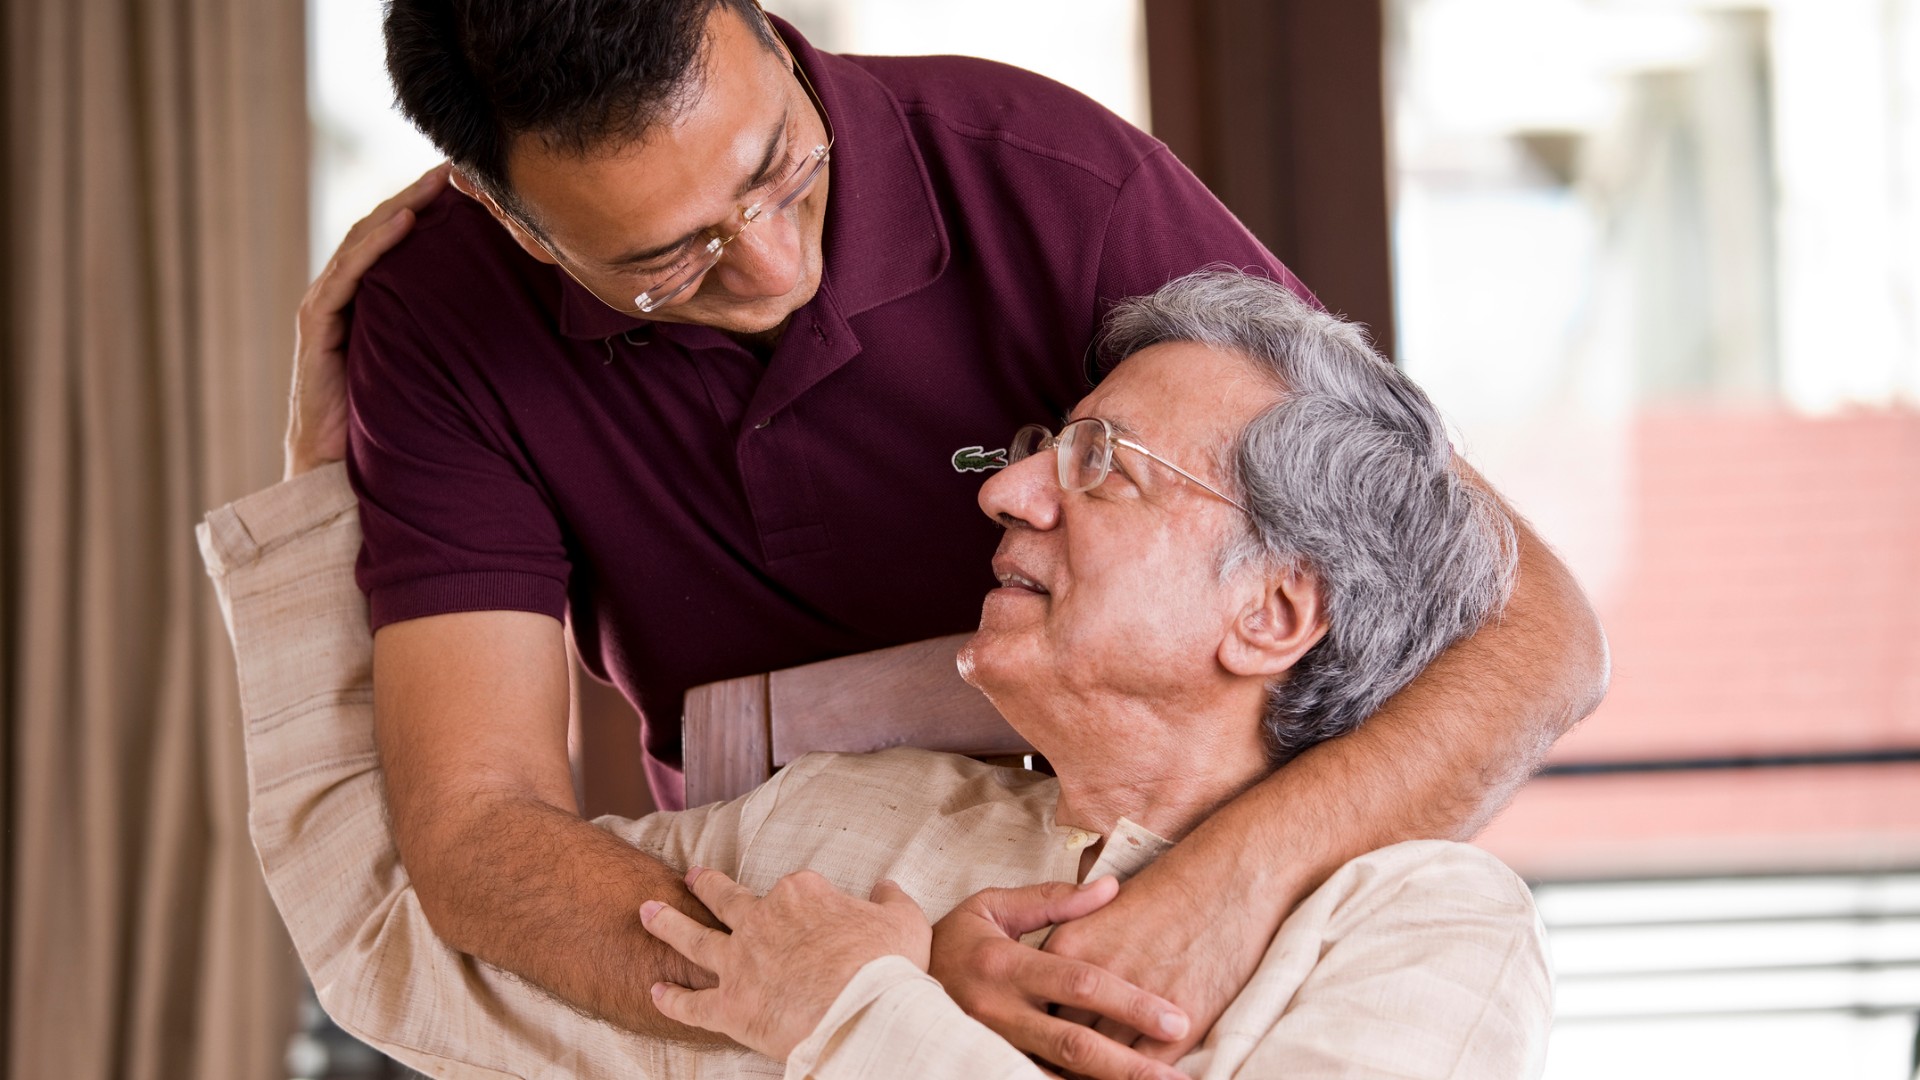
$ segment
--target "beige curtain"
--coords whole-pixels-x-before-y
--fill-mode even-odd
[[[0,694],[6,717],[6,1075],[23,1079],[265,1080],[276,1075],[295,1011],[296,966],[262,887],[245,830],[243,773],[231,663],[190,534],[200,513],[275,478],[293,310],[305,281],[307,155],[302,4],[294,0],[6,0],[4,7],[4,346],[0,538]]]

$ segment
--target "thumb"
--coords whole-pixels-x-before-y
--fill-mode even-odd
[[[910,909],[924,920],[924,914],[916,901],[895,882],[889,879],[884,879],[876,883],[869,898],[872,902],[887,906],[904,906]]]
[[[986,890],[975,896],[990,919],[1008,936],[1015,937],[1053,925],[1084,917],[1109,903],[1118,894],[1118,881],[1109,875],[1077,887],[1068,882],[1050,882],[1021,888]]]

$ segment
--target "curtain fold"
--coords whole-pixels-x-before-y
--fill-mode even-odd
[[[234,673],[190,532],[202,512],[275,479],[294,311],[305,282],[307,144],[303,4],[221,0],[9,0],[5,6],[5,373],[0,393],[6,460],[0,464],[1,692],[7,728],[6,1074],[19,1077],[263,1080],[277,1075],[296,1007],[297,967],[263,888],[248,840]]]

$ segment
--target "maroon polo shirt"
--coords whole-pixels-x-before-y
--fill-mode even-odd
[[[516,610],[568,616],[586,667],[619,687],[643,712],[650,773],[665,805],[678,803],[681,696],[692,685],[971,629],[976,623],[999,530],[974,502],[985,475],[960,450],[1002,448],[1019,424],[1057,421],[1088,389],[1086,354],[1109,305],[1211,263],[1253,268],[1305,290],[1162,145],[1074,91],[1022,70],[966,57],[850,57],[818,52],[780,23],[837,129],[821,285],[765,362],[721,332],[625,317],[521,250],[478,204],[450,190],[422,213],[411,234],[368,275],[356,300],[350,356],[350,474],[360,497],[365,540],[357,571],[375,627],[450,611]]]

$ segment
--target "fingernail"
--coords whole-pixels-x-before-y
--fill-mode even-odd
[[[1181,1014],[1173,1012],[1163,1012],[1159,1014],[1158,1021],[1162,1034],[1167,1038],[1176,1040],[1183,1038],[1187,1035],[1189,1028],[1188,1020]]]
[[[704,868],[696,864],[689,867],[684,879],[688,884],[692,884],[704,872]]]
[[[664,994],[665,988],[665,983],[654,983],[651,988],[650,993],[652,1000],[658,1003]]]
[[[640,915],[644,923],[649,923],[664,905],[662,902],[649,900],[643,903],[640,909]]]

